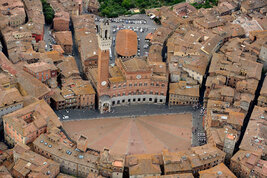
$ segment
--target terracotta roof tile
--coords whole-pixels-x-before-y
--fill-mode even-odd
[[[118,31],[116,38],[116,50],[117,54],[121,55],[122,56],[131,56],[136,55],[137,51],[137,35],[134,31],[126,29]]]
[[[4,90],[2,91],[0,88],[0,107],[5,107],[3,106],[10,105],[15,103],[19,103],[23,101],[23,98],[20,93],[16,88],[10,88],[12,89]]]

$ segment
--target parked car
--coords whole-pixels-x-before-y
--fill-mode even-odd
[[[69,116],[63,116],[63,119],[69,119]]]
[[[144,49],[146,49],[150,46],[147,44],[146,44],[144,45]]]

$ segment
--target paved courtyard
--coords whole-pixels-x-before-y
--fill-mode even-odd
[[[88,139],[88,147],[99,150],[103,150],[103,148],[109,148],[111,152],[116,153],[125,154],[148,153],[159,153],[164,149],[168,149],[171,151],[185,150],[191,147],[192,127],[192,115],[188,113],[184,114],[168,114],[160,115],[142,116],[128,117],[106,118],[83,120],[64,121],[63,126],[70,136],[75,139],[81,134],[85,135]]]

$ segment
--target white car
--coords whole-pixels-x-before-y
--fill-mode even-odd
[[[63,119],[69,119],[69,116],[63,116]]]

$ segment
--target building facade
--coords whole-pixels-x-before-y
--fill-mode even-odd
[[[5,90],[1,90],[1,87],[0,90],[0,118],[5,115],[15,111],[22,108],[23,106],[23,98],[20,93],[16,88],[12,88]]]
[[[98,156],[98,153],[94,152],[90,153],[91,152],[84,152],[78,149],[76,145],[69,140],[60,136],[60,135],[64,134],[58,129],[55,134],[54,132],[45,134],[40,135],[33,143],[33,148],[35,152],[42,155],[47,158],[51,159],[56,162],[60,164],[60,172],[68,174],[75,176],[83,177],[87,177],[89,173],[94,173],[98,174],[99,172],[96,165]]]
[[[26,145],[22,144],[16,144],[16,145],[13,150],[14,165],[12,168],[12,173],[13,177],[55,177],[59,174],[60,170],[59,168],[59,164],[36,153],[30,150],[30,149],[31,148]]]
[[[222,163],[214,167],[206,170],[202,171],[199,172],[199,176],[200,178],[215,177],[223,177],[232,178],[236,178],[236,176],[231,172],[227,166]]]
[[[53,21],[53,29],[56,31],[68,31],[69,29],[69,24],[70,20],[69,13],[63,11],[61,12],[56,13],[54,18]]]
[[[37,137],[43,133],[45,133],[47,129],[48,121],[53,123],[58,127],[62,126],[56,115],[50,107],[44,100],[38,101],[40,100],[12,113],[8,114],[3,117],[4,129],[4,135],[5,139],[9,145],[14,145],[19,142],[20,143],[27,144],[33,142]]]
[[[39,80],[43,82],[44,82],[52,78],[56,78],[57,76],[57,68],[52,64],[47,63],[43,62],[39,62],[41,63],[36,63],[28,64],[24,65],[23,70],[29,73]]]
[[[160,154],[135,154],[133,155],[128,155],[126,156],[125,165],[129,170],[129,177],[132,178],[140,178],[148,176],[159,176],[161,175],[161,171],[160,166],[161,165],[163,164],[162,157]]]
[[[12,27],[16,27],[25,23],[26,19],[26,14],[24,9],[24,5],[22,1],[20,0],[2,0],[1,2],[0,9],[1,13],[6,20],[8,21],[7,24],[8,25]]]
[[[197,175],[199,171],[209,169],[223,162],[225,158],[225,153],[217,148],[211,145],[211,144],[207,144],[205,145],[196,147],[192,147],[190,150],[186,150],[178,152],[170,152],[167,150],[163,150],[162,155],[163,156],[164,172],[165,175],[177,174],[186,173],[191,173],[195,175]]]
[[[101,175],[105,177],[118,178],[122,178],[123,176],[125,160],[125,157],[122,155],[111,154],[109,151],[109,149],[104,149],[104,151],[100,153],[99,162],[98,168]]]
[[[72,45],[73,47],[72,35],[70,31],[59,31],[61,32],[56,32],[55,35],[55,39],[58,45],[59,44],[61,46],[64,51],[65,54],[72,54]]]
[[[177,83],[170,83],[169,90],[169,106],[176,105],[193,105],[198,104],[199,100],[199,85],[192,86],[188,85],[186,85],[186,81],[181,81]]]
[[[98,68],[91,68],[88,73],[88,78],[91,79],[94,86],[97,90],[98,100],[99,109],[101,113],[108,112],[111,110],[111,106],[115,106],[129,104],[153,103],[158,104],[164,104],[166,101],[167,86],[168,82],[168,78],[166,74],[166,70],[159,70],[162,68],[166,68],[166,65],[160,65],[159,68],[149,64],[145,58],[117,58],[114,66],[109,66],[109,51],[111,43],[110,30],[109,21],[104,21],[100,26],[100,32],[98,36],[99,49]]]
[[[267,176],[266,169],[267,161],[261,159],[261,156],[259,152],[255,152],[239,150],[231,159],[230,168],[233,173],[235,173],[236,176],[241,177],[265,177]]]
[[[264,80],[264,82],[261,89],[260,94],[259,98],[258,96],[258,101],[257,105],[263,107],[267,107],[267,75]]]

